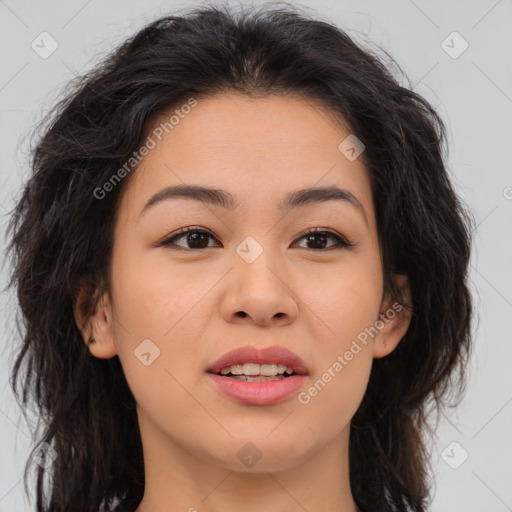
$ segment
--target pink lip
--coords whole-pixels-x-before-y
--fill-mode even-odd
[[[250,346],[245,346],[226,353],[207,370],[207,375],[218,387],[224,394],[241,403],[252,405],[268,405],[276,403],[284,399],[300,388],[304,383],[309,373],[307,366],[301,358],[283,347],[273,346],[260,349]],[[270,364],[274,363],[286,365],[295,371],[291,376],[275,381],[266,381],[250,382],[237,380],[226,376],[219,375],[223,368],[242,363]]]
[[[278,402],[284,399],[299,389],[307,378],[305,375],[295,375],[274,381],[264,381],[252,382],[242,381],[208,372],[208,377],[215,383],[222,392],[231,398],[239,402],[250,405],[270,405]]]
[[[276,346],[267,347],[260,349],[250,346],[245,346],[233,350],[225,354],[214,363],[211,367],[206,371],[213,374],[219,374],[223,368],[237,364],[251,363],[262,364],[270,364],[274,363],[286,365],[294,370],[294,374],[307,375],[309,372],[307,366],[303,360],[298,356],[284,347]]]

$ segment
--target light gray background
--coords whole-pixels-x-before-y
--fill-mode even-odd
[[[458,192],[474,211],[477,222],[471,272],[472,284],[479,320],[466,397],[456,412],[442,417],[433,444],[432,463],[436,485],[432,512],[512,512],[512,443],[510,435],[512,420],[512,379],[510,369],[512,347],[509,322],[512,314],[512,152],[512,4],[512,0],[435,1],[415,0],[377,1],[303,0],[302,4],[343,27],[356,38],[364,37],[388,50],[410,77],[415,90],[431,101],[448,125],[451,150],[449,164]],[[114,0],[48,0],[44,2],[17,0],[0,0],[0,150],[0,215],[2,233],[5,228],[6,216],[27,174],[27,137],[34,125],[52,106],[75,73],[84,72],[116,44],[156,16],[184,9],[198,2]],[[24,462],[31,444],[30,432],[12,395],[8,382],[16,333],[13,322],[13,298],[4,292],[0,300],[2,347],[0,358],[0,511],[28,512],[34,509],[25,498],[21,479]],[[60,46],[49,58],[43,60],[30,46],[43,31],[48,31]],[[469,43],[469,48],[456,59],[445,53],[441,43],[455,30]],[[452,52],[462,48],[460,40],[451,36],[445,44],[452,46]],[[469,457],[456,469],[450,467],[460,463],[466,451]],[[5,267],[2,274],[2,288],[8,278]]]

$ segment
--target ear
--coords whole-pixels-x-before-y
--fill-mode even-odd
[[[112,311],[108,291],[100,292],[101,287],[96,285],[85,279],[83,279],[80,283],[75,299],[73,307],[74,316],[76,324],[80,331],[84,342],[93,356],[104,359],[111,358],[117,354],[117,349],[114,342],[115,338],[114,333]]]
[[[405,306],[397,302],[392,302],[387,294],[382,302],[378,322],[375,323],[378,328],[378,333],[374,339],[373,352],[374,358],[381,358],[386,356],[396,348],[408,329],[412,313],[412,303],[410,287],[407,276],[399,274],[394,274],[393,278],[395,285],[400,291],[402,300],[405,304]]]

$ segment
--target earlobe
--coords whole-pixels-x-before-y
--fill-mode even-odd
[[[98,290],[93,288],[89,285],[83,283],[80,287],[79,291],[76,297],[73,309],[76,324],[80,331],[85,344],[93,356],[104,359],[111,358],[117,354],[113,327],[111,306],[108,294],[106,290],[99,299],[94,298]]]
[[[396,301],[392,303],[389,299],[384,301],[379,314],[379,319],[376,323],[379,332],[374,340],[373,351],[374,358],[381,358],[386,356],[392,352],[396,348],[407,331],[409,327],[412,313],[412,301],[410,288],[407,275],[395,274],[393,278],[396,286],[400,291],[404,305]]]

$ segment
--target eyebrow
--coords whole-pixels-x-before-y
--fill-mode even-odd
[[[229,191],[204,186],[183,184],[179,185],[170,186],[154,194],[145,204],[139,215],[139,217],[158,203],[174,199],[190,199],[207,203],[215,206],[219,206],[229,210],[235,210],[241,205]],[[355,207],[362,215],[368,227],[368,221],[365,210],[357,198],[348,190],[333,186],[301,189],[288,193],[278,204],[279,209],[284,212],[297,207],[301,207],[313,204],[317,204],[333,200],[343,201]]]

